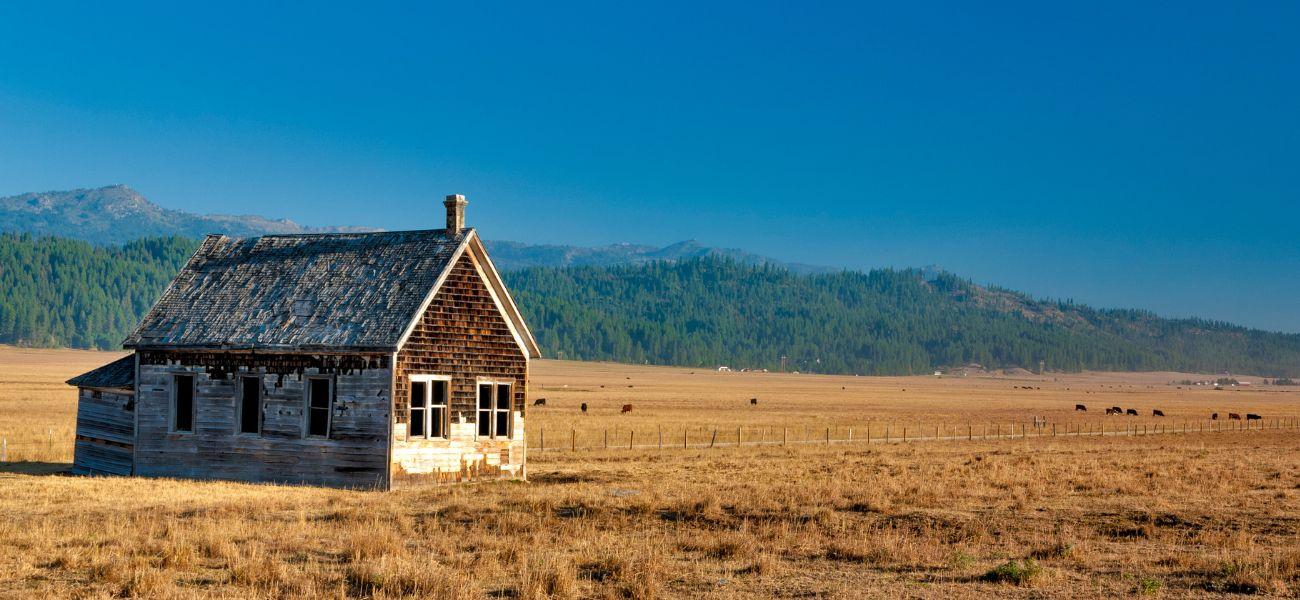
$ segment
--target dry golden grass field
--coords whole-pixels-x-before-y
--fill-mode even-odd
[[[547,397],[547,406],[529,409],[529,482],[475,484],[383,493],[280,486],[58,475],[71,460],[75,393],[60,382],[117,354],[0,348],[0,435],[10,443],[9,463],[0,465],[0,597],[462,597],[529,598],[1084,597],[1300,596],[1300,430],[1284,427],[1300,414],[1300,390],[1270,387],[1217,391],[1168,384],[1192,376],[1174,373],[944,378],[871,378],[747,373],[542,361],[535,363],[530,398]],[[1213,411],[1265,415],[1263,430],[1199,432]],[[1105,417],[1100,410],[1113,405],[1140,410],[1142,417]],[[1017,435],[1026,424],[1030,438],[980,439],[983,431]],[[771,443],[735,448],[738,426],[744,441]],[[896,443],[905,426],[913,443]],[[1050,424],[1034,430],[1035,415]],[[895,443],[880,442],[886,427]]]

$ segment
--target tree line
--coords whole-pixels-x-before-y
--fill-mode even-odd
[[[704,257],[675,261],[611,267],[528,268],[504,276],[547,357],[705,367],[760,368],[848,374],[925,374],[937,368],[977,364],[989,369],[1015,367],[1055,371],[1104,370],[1166,370],[1249,373],[1275,377],[1300,377],[1300,335],[1264,332],[1213,321],[1163,319],[1145,311],[1095,309],[1069,302],[1038,300],[1007,290],[981,287],[951,274],[891,269],[803,275],[772,265],[749,265],[724,257]],[[197,247],[198,241],[179,237],[143,239],[112,248],[59,238],[4,233],[0,238],[0,343],[33,346],[116,349]]]

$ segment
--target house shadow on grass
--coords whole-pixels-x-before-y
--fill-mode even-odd
[[[60,462],[20,461],[16,462],[0,462],[0,474],[15,474],[44,476],[55,475],[69,475],[72,467],[72,463]]]

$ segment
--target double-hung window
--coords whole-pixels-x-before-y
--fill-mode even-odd
[[[305,405],[306,437],[329,437],[331,428],[332,407],[334,398],[333,379],[328,377],[312,377],[307,380],[307,395]]]
[[[412,375],[411,379],[410,392],[410,416],[408,426],[408,439],[429,439],[449,437],[449,413],[448,408],[450,392],[450,379],[445,377],[429,375]]]
[[[193,375],[183,374],[173,375],[172,407],[171,432],[193,432],[195,416],[195,379]]]
[[[513,398],[512,385],[508,383],[480,381],[478,385],[478,400],[477,425],[479,437],[501,438],[511,439],[512,429],[512,402]]]

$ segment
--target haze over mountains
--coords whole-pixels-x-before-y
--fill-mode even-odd
[[[270,234],[286,234],[378,231],[368,227],[307,227],[286,219],[275,219],[254,215],[201,215],[159,206],[128,186],[114,185],[99,188],[33,193],[0,198],[0,232],[27,233],[77,239],[101,245],[117,245],[142,238],[175,236],[198,238],[210,233],[222,233],[235,237],[252,237]],[[778,261],[741,250],[704,246],[693,239],[662,247],[632,244],[615,244],[597,247],[581,247],[562,245],[537,245],[508,241],[487,241],[494,263],[503,271],[531,267],[609,266],[706,257],[725,257],[747,265],[773,264],[801,273],[830,272],[831,268]]]

